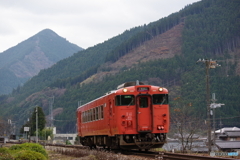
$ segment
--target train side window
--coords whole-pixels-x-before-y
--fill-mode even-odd
[[[93,108],[93,120],[96,120],[95,112],[95,108]]]
[[[101,118],[101,109],[99,105],[98,107],[98,116],[100,120]]]
[[[90,116],[90,110],[88,110],[88,118],[87,122],[89,122],[91,117]]]
[[[96,120],[98,120],[98,107],[94,108],[96,109]]]
[[[91,121],[93,121],[93,109],[89,110],[91,111]]]
[[[103,119],[104,118],[103,105],[101,105],[101,118]]]
[[[168,94],[154,94],[152,100],[153,98],[153,104],[168,104]]]
[[[82,122],[85,122],[85,112],[82,112]]]
[[[81,120],[82,124],[84,121],[84,117],[82,116],[84,116],[84,112],[81,112]]]
[[[90,110],[88,110],[88,122],[91,121],[91,117]]]
[[[87,110],[87,122],[91,121],[90,120],[90,112],[91,111]]]
[[[115,98],[115,105],[118,106],[125,106],[128,105],[126,106],[133,105],[135,104],[134,95],[117,95]]]

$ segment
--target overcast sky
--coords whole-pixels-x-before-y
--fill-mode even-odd
[[[34,35],[44,29],[48,28],[54,31],[60,36],[65,38],[69,41],[85,49],[87,48],[103,42],[123,32],[128,29],[146,24],[158,20],[182,9],[187,5],[198,1],[200,0],[0,0],[0,53],[12,47]]]

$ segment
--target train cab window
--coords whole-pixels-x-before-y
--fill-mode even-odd
[[[115,97],[115,105],[117,106],[121,106],[128,105],[126,106],[133,105],[134,105],[135,101],[134,99],[134,95],[119,95]]]
[[[153,98],[153,104],[161,104],[159,105],[164,104],[168,104],[168,94],[154,94],[152,100]]]
[[[140,109],[141,108],[147,108],[148,106],[148,97],[141,97],[139,100]]]

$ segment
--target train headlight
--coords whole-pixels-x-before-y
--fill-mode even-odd
[[[160,130],[164,130],[164,126],[160,125],[157,125],[157,129]]]
[[[128,91],[125,87],[123,90],[124,94],[125,93]]]
[[[161,93],[163,90],[163,88],[161,87],[158,89]]]

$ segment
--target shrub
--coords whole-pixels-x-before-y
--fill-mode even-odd
[[[72,145],[70,141],[68,139],[66,142],[66,145]]]
[[[16,145],[12,146],[9,148],[10,150],[18,152],[18,151],[22,150],[26,150],[33,151],[37,152],[41,154],[47,158],[48,158],[47,152],[46,151],[40,144],[32,143],[23,143],[25,144]]]
[[[10,153],[9,149],[4,147],[5,148],[0,148],[0,160],[12,160],[13,158]]]
[[[42,154],[35,151],[27,150],[22,150],[18,152],[17,152],[14,157],[15,160],[47,160],[47,158]]]

